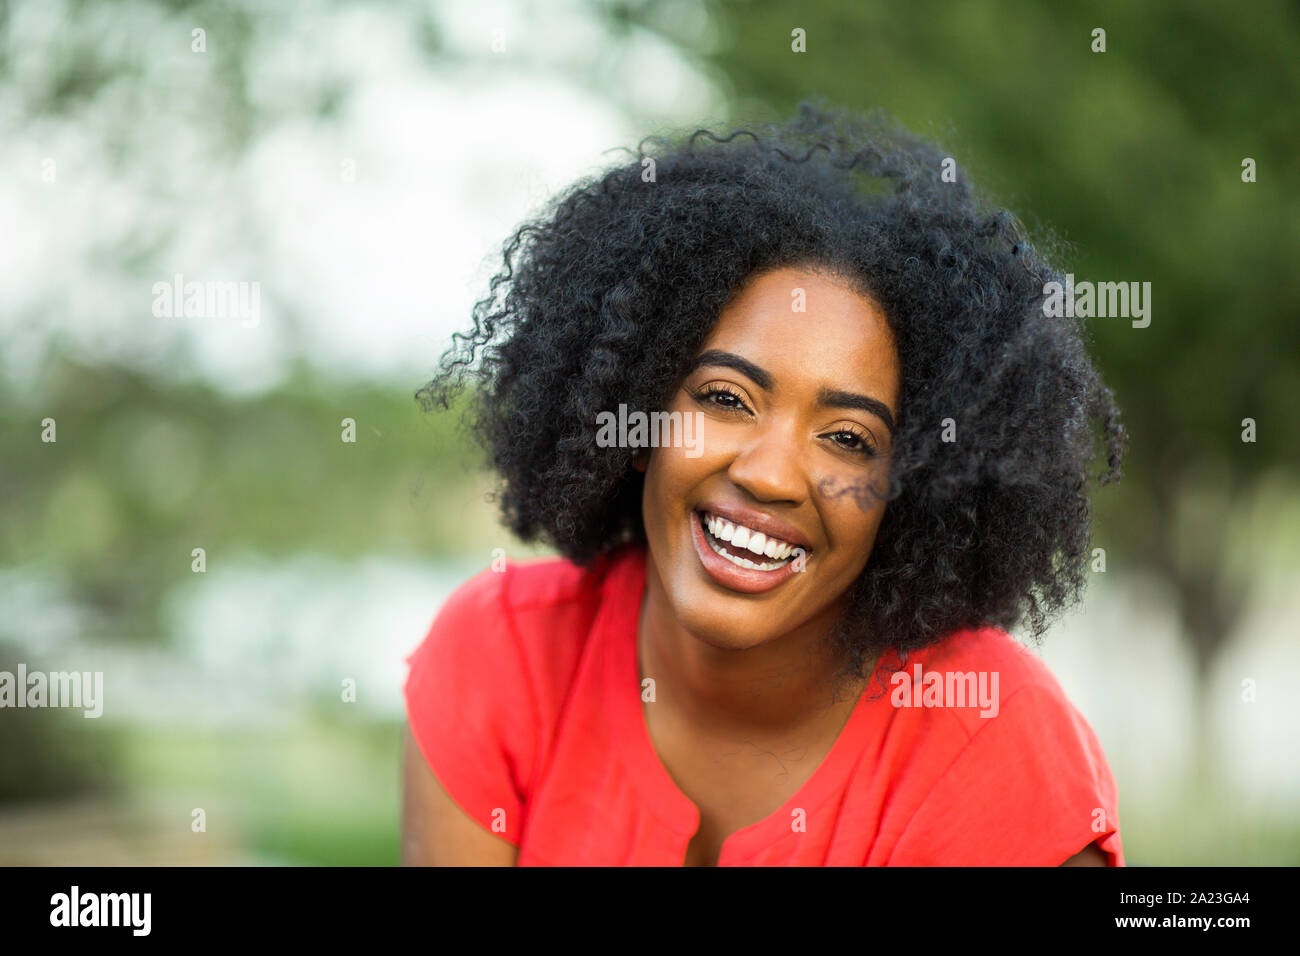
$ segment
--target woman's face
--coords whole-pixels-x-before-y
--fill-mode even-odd
[[[756,646],[809,624],[829,627],[844,605],[845,593],[867,563],[883,513],[893,424],[897,420],[900,374],[894,340],[881,308],[841,280],[786,267],[751,280],[724,309],[666,410],[694,416],[696,448],[656,447],[649,451],[643,497],[643,515],[651,558],[679,624],[706,643],[731,650]]]

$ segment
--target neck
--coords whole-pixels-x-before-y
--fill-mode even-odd
[[[696,727],[719,733],[782,733],[840,719],[854,705],[866,682],[857,680],[837,692],[833,684],[835,665],[825,641],[844,604],[837,603],[791,632],[758,645],[740,650],[715,647],[683,627],[673,613],[661,580],[651,564],[647,566],[646,588],[638,620],[638,645],[642,676],[655,679],[658,693],[672,693],[673,706]]]

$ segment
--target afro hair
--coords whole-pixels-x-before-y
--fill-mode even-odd
[[[1036,641],[1056,613],[1078,600],[1086,580],[1090,525],[1089,482],[1118,479],[1125,437],[1113,399],[1089,361],[1079,320],[1044,315],[1045,284],[1064,279],[1034,248],[1011,213],[985,205],[942,151],[882,119],[804,103],[789,123],[643,140],[630,161],[572,185],[505,242],[502,267],[473,311],[473,329],[455,336],[435,377],[417,393],[426,408],[447,405],[469,377],[476,385],[469,424],[502,481],[498,499],[505,524],[522,540],[547,542],[573,562],[587,566],[625,543],[646,540],[640,506],[644,475],[631,464],[636,449],[599,447],[594,439],[597,414],[620,405],[651,411],[664,408],[726,303],[751,277],[783,266],[800,266],[847,277],[882,306],[894,334],[901,372],[898,430],[892,445],[888,502],[872,551],[830,640],[843,678],[858,677],[889,648],[905,656],[965,627],[1027,625]]]

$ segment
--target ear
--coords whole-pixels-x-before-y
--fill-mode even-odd
[[[649,448],[640,448],[634,454],[632,460],[633,466],[639,471],[643,473],[647,470],[649,459]]]

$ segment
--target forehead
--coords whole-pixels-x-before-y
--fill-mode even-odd
[[[724,308],[700,350],[718,349],[739,354],[772,374],[777,389],[815,389],[824,387],[867,392],[887,403],[895,412],[899,388],[899,367],[893,335],[881,306],[840,279],[787,267],[750,280]]]

